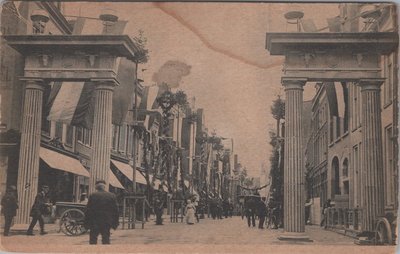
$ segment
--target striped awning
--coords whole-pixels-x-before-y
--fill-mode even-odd
[[[126,189],[123,186],[112,171],[111,170],[110,168],[109,173],[109,184],[114,187],[117,188],[122,189]]]
[[[133,180],[133,169],[129,164],[122,162],[114,160],[111,160],[111,161],[121,172],[123,174],[131,181]],[[145,177],[138,171],[140,170],[136,170],[136,183],[138,183],[146,185],[147,183]]]
[[[67,172],[82,176],[89,177],[89,173],[83,166],[78,159],[71,157],[52,150],[42,147],[40,147],[39,153],[40,157],[49,167]]]

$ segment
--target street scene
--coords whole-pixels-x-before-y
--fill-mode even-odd
[[[396,253],[398,238],[398,20],[396,3],[376,3],[160,2],[101,2],[3,1],[1,5],[0,144],[1,250],[7,252],[79,252],[254,253],[317,253],[328,250],[333,253]]]

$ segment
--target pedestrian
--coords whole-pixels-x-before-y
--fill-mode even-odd
[[[18,209],[18,200],[17,196],[16,187],[12,184],[7,190],[1,201],[2,211],[3,214],[5,219],[4,230],[4,231],[3,235],[8,237],[13,218],[16,214],[16,210]]]
[[[223,212],[222,201],[219,197],[218,199],[217,208],[217,215],[218,219],[223,219]]]
[[[100,233],[102,237],[102,244],[110,244],[110,228],[116,229],[119,224],[119,215],[117,201],[116,196],[112,193],[106,191],[106,183],[103,179],[96,182],[96,192],[90,195],[88,202],[86,206],[85,219],[84,224],[86,228],[90,230],[90,237],[89,244],[97,244],[97,240]]]
[[[193,203],[195,208],[195,214],[196,222],[199,223],[199,202],[197,198],[195,198]]]
[[[156,225],[163,225],[162,221],[162,217],[164,206],[164,204],[161,199],[157,197],[155,200],[154,206],[154,210],[156,217]]]
[[[260,229],[264,229],[264,225],[267,212],[267,208],[266,203],[265,204],[266,199],[265,197],[261,197],[263,198],[258,201],[258,209],[257,209],[259,220],[259,224],[258,228]]]
[[[195,207],[193,203],[192,203],[190,199],[189,200],[188,198],[187,203],[185,210],[186,219],[186,223],[190,225],[194,224],[195,216]]]
[[[43,185],[40,192],[37,194],[33,205],[30,212],[30,216],[32,217],[32,220],[30,225],[27,231],[27,235],[34,235],[33,233],[33,229],[35,226],[37,222],[39,222],[40,230],[40,234],[43,235],[47,234],[47,233],[44,228],[44,224],[43,215],[47,215],[51,214],[51,206],[48,202],[48,198],[49,188],[47,185]]]
[[[217,216],[217,203],[215,199],[211,199],[209,204],[210,208],[210,212],[213,220],[214,219],[215,220]]]
[[[255,227],[255,204],[253,199],[251,198],[249,198],[245,204],[245,214],[247,219],[248,227],[252,227],[251,226]]]
[[[324,203],[322,211],[322,221],[321,219],[320,227],[324,226],[325,230],[327,227],[327,218],[328,210],[331,206],[331,200],[329,199]]]

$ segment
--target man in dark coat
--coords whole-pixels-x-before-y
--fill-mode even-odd
[[[261,229],[265,228],[264,227],[265,219],[267,211],[267,207],[265,202],[266,200],[266,198],[264,196],[262,199],[258,201],[258,209],[257,209],[259,220],[259,224],[258,228]]]
[[[85,227],[90,229],[90,244],[97,244],[97,239],[99,234],[103,235],[102,236],[102,244],[110,244],[110,228],[116,229],[119,224],[119,215],[117,201],[116,196],[112,193],[106,191],[106,185],[105,181],[101,180],[96,182],[96,190],[98,191],[90,195],[86,208],[85,219]]]
[[[8,237],[10,229],[13,217],[16,215],[16,211],[18,208],[18,202],[16,188],[15,186],[11,185],[8,189],[6,193],[3,197],[1,201],[2,210],[5,220],[4,231],[3,235]]]
[[[32,217],[32,220],[30,225],[27,231],[27,235],[34,235],[33,233],[33,229],[35,226],[37,222],[39,222],[40,230],[40,234],[43,235],[47,234],[44,229],[44,224],[43,215],[47,215],[49,212],[48,207],[49,209],[48,198],[49,188],[47,185],[43,185],[45,186],[42,186],[41,190],[42,191],[37,194],[33,205],[30,212],[30,216]]]
[[[154,205],[154,210],[156,217],[156,225],[163,225],[162,216],[163,215],[164,203],[158,196],[155,200]]]

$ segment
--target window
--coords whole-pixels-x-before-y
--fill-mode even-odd
[[[83,142],[83,129],[82,127],[78,127],[77,130],[77,138],[78,142],[84,143]]]
[[[63,123],[59,122],[55,122],[55,132],[54,136],[55,138],[59,138],[61,141],[62,139]]]
[[[384,105],[386,106],[391,104],[393,96],[393,66],[392,59],[393,55],[389,55],[391,56],[385,56],[384,59],[384,70],[386,78],[385,82],[384,83],[384,89],[383,87],[384,93]]]
[[[128,139],[127,141],[128,145],[128,149],[127,153],[130,155],[132,155],[133,151],[133,127],[128,126]]]
[[[358,146],[354,146],[353,149],[353,156],[352,167],[354,171],[354,177],[353,181],[354,187],[354,195],[353,193],[354,201],[354,207],[356,207],[360,205],[361,203],[361,172],[359,172],[359,148]]]
[[[66,138],[65,143],[68,145],[72,145],[73,143],[73,126],[67,125],[66,126]]]
[[[112,125],[112,150],[115,150],[116,151],[118,147],[118,143],[119,131],[119,126],[115,125]]]
[[[126,131],[127,127],[126,125],[122,125],[121,127],[120,125],[119,142],[119,150],[120,152],[124,152],[125,154],[126,148]]]
[[[348,162],[347,158],[346,158],[343,163],[342,169],[343,177],[346,178],[348,177]]]
[[[46,119],[43,119],[42,126],[42,133],[48,136],[50,135],[51,123],[52,122]]]
[[[343,181],[343,194],[349,194],[349,181],[347,180],[345,181]]]
[[[82,127],[78,127],[77,130],[77,138],[78,142],[79,142],[85,145],[90,146],[92,145],[92,131],[88,129]]]
[[[383,191],[388,194],[386,194],[386,204],[389,205],[393,205],[394,201],[394,199],[397,187],[397,175],[395,171],[393,154],[394,148],[394,144],[392,130],[392,126],[389,126],[385,128],[384,139],[385,137],[385,165],[386,185],[385,183],[386,189]]]

